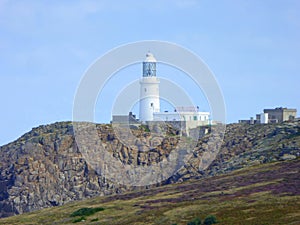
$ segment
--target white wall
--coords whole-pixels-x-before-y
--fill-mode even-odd
[[[159,113],[154,113],[154,120],[161,121],[208,121],[210,116],[210,113],[208,112],[170,112],[161,112]]]
[[[155,77],[145,77],[141,79],[140,84],[140,108],[139,117],[140,121],[144,122],[147,121],[153,121],[153,113],[161,111],[160,110],[159,89],[159,79]]]

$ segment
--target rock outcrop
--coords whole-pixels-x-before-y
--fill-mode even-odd
[[[0,147],[0,217],[4,217],[31,211],[47,207],[61,205],[71,201],[87,198],[99,195],[108,195],[122,192],[135,188],[114,182],[104,176],[101,170],[91,166],[79,149],[74,136],[74,128],[72,122],[60,122],[54,124],[36,127],[11,144]],[[287,122],[280,124],[257,125],[233,124],[227,126],[225,136],[222,142],[222,136],[212,132],[206,135],[195,142],[187,137],[179,137],[179,132],[168,127],[163,136],[150,133],[147,127],[131,127],[132,132],[136,138],[131,145],[126,145],[121,141],[111,125],[104,124],[96,126],[97,134],[101,143],[105,145],[108,152],[117,160],[123,164],[136,167],[153,165],[167,160],[172,151],[176,150],[182,138],[185,144],[180,147],[180,152],[186,150],[192,153],[188,159],[178,163],[174,175],[160,184],[179,182],[188,179],[215,175],[244,167],[273,161],[293,159],[300,156],[300,122]],[[218,151],[214,161],[205,169],[200,166],[215,147]],[[88,143],[95,140],[86,140]],[[212,140],[215,145],[210,144]]]
[[[300,156],[300,123],[299,122],[286,122],[279,124],[258,124],[254,125],[238,124],[231,124],[227,125],[225,135],[219,152],[218,153],[216,158],[205,171],[200,171],[195,167],[196,163],[208,149],[207,143],[211,136],[210,134],[199,140],[193,156],[190,161],[173,176],[169,180],[169,182],[176,182],[188,179],[191,177],[213,176],[218,174],[225,173],[245,167],[271,162],[294,159]]]
[[[72,123],[64,123],[66,122],[45,126],[41,126],[24,135],[15,142],[2,147],[0,151],[1,159],[0,173],[1,193],[0,205],[1,209],[1,216],[8,216],[46,207],[60,205],[69,201],[102,194],[109,194],[118,192],[119,187],[106,182],[104,177],[100,176],[90,169],[78,149],[74,140]]]

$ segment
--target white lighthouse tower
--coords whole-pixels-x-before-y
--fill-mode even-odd
[[[161,112],[160,111],[159,88],[159,80],[156,76],[156,60],[153,55],[149,51],[146,55],[146,59],[143,63],[143,76],[141,80],[140,81],[140,105],[139,118],[141,122],[152,121],[153,121],[154,118],[153,113]]]

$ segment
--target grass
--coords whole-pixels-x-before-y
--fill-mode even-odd
[[[77,219],[79,224],[172,224],[185,225],[196,218],[201,218],[203,222],[206,217],[213,214],[217,219],[219,224],[241,224],[245,225],[256,224],[300,224],[300,181],[299,177],[300,159],[298,159],[286,162],[271,163],[247,168],[220,176],[207,178],[198,180],[192,180],[178,184],[169,185],[152,189],[145,191],[139,191],[127,193],[120,195],[101,197],[70,203],[63,206],[54,207],[8,218],[4,218],[0,220],[0,224],[72,224]],[[97,208],[106,209],[97,211]],[[77,217],[71,217],[74,213]]]

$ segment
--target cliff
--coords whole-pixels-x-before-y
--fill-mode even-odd
[[[132,187],[123,185],[106,178],[101,172],[90,165],[80,151],[75,141],[73,124],[69,122],[61,122],[35,128],[17,140],[0,148],[1,163],[0,168],[0,216],[5,217],[48,207],[61,205],[71,201],[123,192],[134,189]],[[221,135],[210,133],[201,138],[196,143],[184,141],[189,144],[182,146],[193,153],[190,158],[186,160],[184,164],[178,163],[174,175],[159,185],[180,182],[192,178],[200,178],[225,173],[248,166],[292,159],[300,156],[300,125],[298,121],[290,123],[259,125],[232,124],[227,126],[223,142],[218,142],[220,149],[215,160],[205,170],[198,166],[201,160],[211,148],[210,140],[221,140]],[[96,128],[98,136],[111,155],[125,165],[143,166],[150,165],[166,160],[171,152],[175,150],[181,138],[187,138],[178,136],[178,132],[169,127],[163,137],[150,133],[147,127],[132,127],[132,133],[140,140],[129,146],[121,142],[111,125],[99,124]],[[158,137],[160,141],[145,152],[145,146],[151,146]]]

